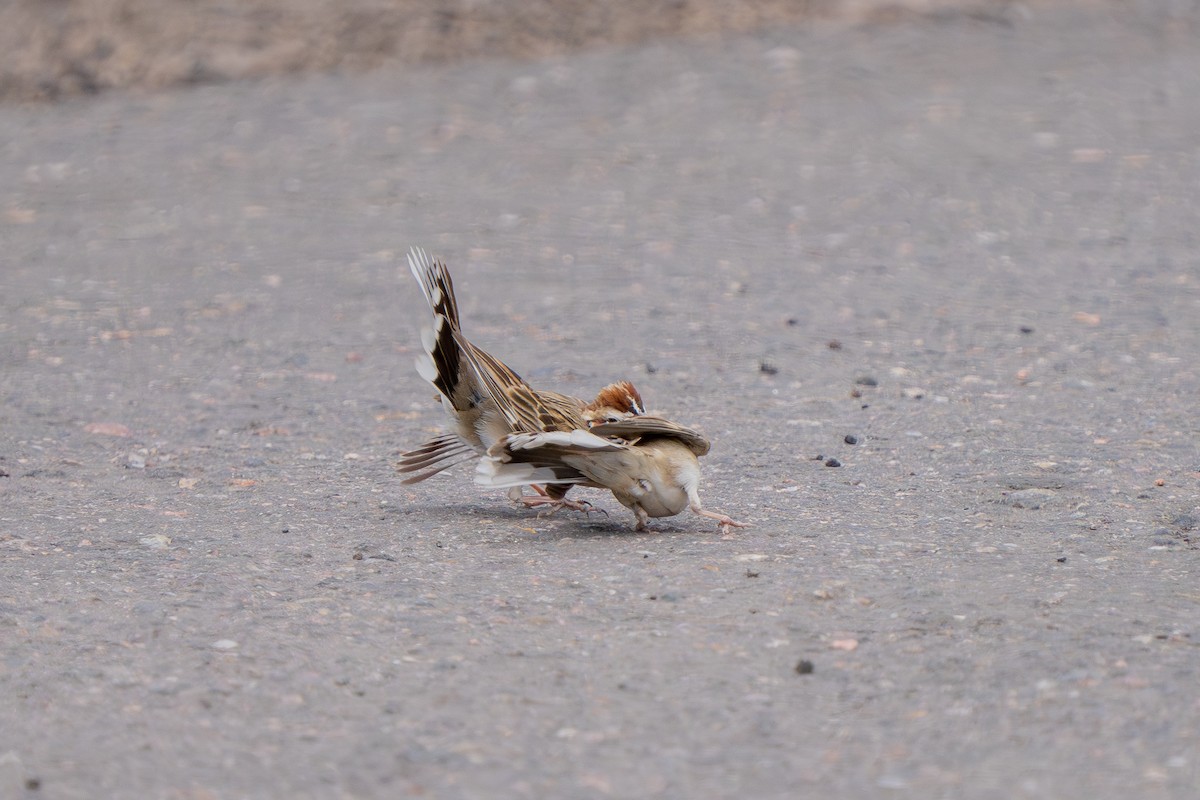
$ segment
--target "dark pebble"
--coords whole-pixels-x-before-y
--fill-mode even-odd
[[[654,365],[648,363],[643,366],[647,374],[655,374],[659,369]]]
[[[759,371],[764,374],[771,375],[776,375],[779,371],[778,367],[765,361],[760,361],[759,367]]]
[[[802,658],[795,666],[795,672],[800,675],[814,674],[815,669],[813,662]]]
[[[794,317],[786,319],[786,323],[788,327],[793,327],[799,324],[799,319]]]
[[[752,571],[748,569],[744,575],[748,578],[755,578],[759,577],[760,573],[756,571]]]
[[[842,343],[836,339],[832,339],[827,342],[828,349],[833,350],[838,350],[842,349]]]
[[[1065,556],[1061,556],[1056,559],[1057,563],[1066,563],[1067,559],[1067,557]]]
[[[874,387],[878,386],[878,382],[873,376],[861,376],[855,379],[855,383],[861,386]]]
[[[834,458],[830,458],[823,463],[827,467],[841,467],[842,463],[838,459]]]
[[[858,445],[859,441],[858,437],[854,435],[846,435],[844,438],[844,442],[849,445]]]
[[[24,473],[21,477],[30,478],[64,478],[68,476],[64,470],[56,470],[37,468]]]
[[[1034,332],[1034,328],[1030,326],[1026,325],[1022,325],[1019,329],[1022,334],[1030,334]]]
[[[1197,527],[1198,521],[1196,517],[1190,514],[1181,514],[1170,521],[1174,526],[1185,532],[1191,531]]]

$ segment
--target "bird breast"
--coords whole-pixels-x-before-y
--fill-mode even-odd
[[[623,454],[622,463],[615,472],[621,474],[621,481],[606,481],[620,503],[630,508],[640,507],[651,517],[664,517],[677,515],[688,506],[690,490],[698,486],[700,473],[698,460],[692,451],[682,443],[672,440],[654,440],[631,448]]]

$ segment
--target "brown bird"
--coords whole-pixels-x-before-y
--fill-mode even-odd
[[[556,392],[536,390],[500,360],[474,345],[463,335],[451,277],[444,263],[431,259],[422,249],[412,248],[407,260],[433,314],[433,326],[422,331],[423,354],[416,359],[417,372],[436,388],[442,406],[454,422],[454,429],[402,454],[396,469],[410,476],[402,483],[411,484],[423,481],[449,467],[484,455],[491,446],[510,434],[568,431],[644,413],[641,397],[634,386],[626,381],[605,386],[591,403]],[[527,506],[568,507],[588,511],[590,504],[565,499],[569,485],[558,484],[546,491],[535,485],[536,496],[521,496],[519,486],[509,496]]]
[[[678,515],[685,507],[717,521],[721,530],[748,526],[718,512],[704,509],[699,498],[700,470],[698,459],[711,449],[708,440],[693,430],[656,416],[639,416],[594,425],[588,430],[521,432],[507,435],[491,446],[476,468],[476,483],[500,489],[538,483],[550,485],[573,484],[610,489],[620,503],[633,510],[637,518],[636,531],[646,530],[648,518]]]

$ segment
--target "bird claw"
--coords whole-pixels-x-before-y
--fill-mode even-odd
[[[609,516],[607,511],[605,509],[596,507],[591,503],[587,501],[578,501],[582,508],[577,509],[588,515],[593,512],[603,514],[606,518]]]
[[[543,494],[539,495],[522,497],[521,502],[528,508],[544,507],[539,512],[539,517],[552,515],[564,507],[590,515],[593,511],[608,516],[607,510],[596,508],[590,502],[563,499],[553,499]]]

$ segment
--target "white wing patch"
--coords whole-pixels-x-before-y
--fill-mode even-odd
[[[412,274],[417,281],[428,303],[433,306],[433,298],[431,294],[431,288],[427,276],[432,269],[431,263],[428,256],[424,250],[418,247],[412,247],[407,257],[408,263]]]
[[[625,449],[624,445],[600,437],[579,428],[568,432],[564,431],[513,434],[504,439],[508,450],[535,450],[546,446],[600,452],[611,452]]]
[[[422,328],[420,335],[423,348],[428,353],[432,353],[437,344],[437,333],[431,328]],[[440,317],[438,320],[440,324]]]
[[[493,457],[483,457],[476,466],[474,480],[476,484],[493,488],[507,488],[537,484],[555,483],[562,484],[574,484],[582,481],[582,477],[564,478],[557,477],[553,469],[544,467],[536,467],[530,464],[518,463],[504,463]]]
[[[430,355],[423,354],[415,359],[414,364],[419,376],[433,385],[438,376],[438,371]]]

